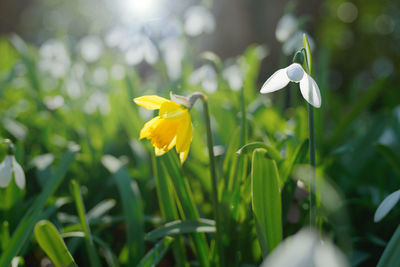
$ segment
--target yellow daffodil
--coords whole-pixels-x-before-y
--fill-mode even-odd
[[[140,133],[140,139],[146,138],[150,140],[155,149],[156,156],[160,156],[167,152],[175,146],[180,158],[181,164],[185,161],[188,155],[189,150],[193,135],[191,119],[189,112],[190,103],[185,101],[185,99],[173,98],[175,101],[170,100],[154,95],[135,98],[134,101],[138,105],[150,110],[155,110],[159,109],[159,114],[145,124]]]

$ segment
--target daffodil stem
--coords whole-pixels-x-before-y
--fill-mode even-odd
[[[209,155],[210,165],[210,173],[212,185],[213,212],[216,223],[216,241],[219,257],[219,266],[224,266],[224,257],[222,241],[221,222],[219,208],[218,192],[217,181],[217,176],[215,162],[215,157],[213,148],[213,144],[211,128],[210,118],[207,99],[205,95],[202,95],[201,100],[202,98],[204,116],[205,120],[207,137],[207,142]]]
[[[311,173],[312,177],[311,176],[310,191],[310,226],[315,227],[316,225],[316,177],[315,166],[316,168],[315,152],[316,148],[315,143],[314,120],[314,109],[312,105],[308,103],[308,112],[309,134],[309,156],[311,169]]]

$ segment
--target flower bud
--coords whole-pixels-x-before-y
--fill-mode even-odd
[[[304,56],[302,52],[303,51],[297,51],[294,56],[293,59],[293,63],[297,63],[301,65],[303,65],[304,61]]]

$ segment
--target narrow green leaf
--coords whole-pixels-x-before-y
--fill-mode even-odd
[[[200,220],[175,221],[168,223],[148,233],[145,238],[146,240],[150,240],[152,241],[167,236],[185,234],[190,233],[211,232],[215,232],[215,221],[211,220],[203,219],[198,219]]]
[[[71,182],[71,187],[72,193],[74,197],[80,221],[83,231],[85,235],[85,243],[88,251],[90,263],[91,263],[91,266],[101,266],[101,263],[95,248],[93,241],[92,235],[89,227],[87,218],[85,214],[85,208],[81,194],[80,189],[80,187],[77,181],[73,180]]]
[[[157,266],[157,265],[162,259],[168,250],[172,243],[174,239],[170,237],[165,237],[165,238],[158,242],[153,249],[151,249],[139,263],[137,266],[140,267],[150,267]]]
[[[385,267],[400,266],[400,224],[391,238],[382,255],[378,263],[377,267]]]
[[[303,34],[303,47],[304,47],[306,51],[307,61],[307,65],[309,74],[311,74],[312,66],[311,51],[310,47],[306,34]]]
[[[153,174],[155,179],[156,185],[157,194],[160,208],[163,216],[166,221],[172,221],[180,219],[173,200],[174,193],[171,187],[171,183],[167,178],[164,172],[163,172],[160,160],[155,157],[153,152],[151,156],[152,158]],[[184,243],[182,237],[177,237],[179,238],[175,238],[174,243],[172,248],[174,256],[178,266],[188,266],[186,258]]]
[[[140,193],[139,188],[135,180],[131,179],[131,178],[124,167],[122,167],[114,173],[113,176],[117,184],[118,189],[121,197],[124,210],[124,214],[126,222],[127,232],[127,239],[129,251],[129,266],[134,266],[137,264],[144,254],[144,219],[141,196]]]
[[[281,200],[279,182],[279,175],[275,161],[266,157],[266,150],[258,148],[254,150],[253,154],[251,175],[252,179],[252,205],[256,223],[259,228],[258,234],[260,242],[260,246],[262,247],[264,256],[278,246],[282,239],[282,215]],[[264,239],[267,244],[262,244]]]
[[[55,266],[65,267],[63,266],[77,266],[73,258],[67,248],[62,238],[54,225],[50,222],[46,220],[42,220],[37,223],[34,229],[34,234],[37,241],[40,246],[45,252],[49,257]]]
[[[396,172],[396,173],[400,175],[400,156],[390,147],[386,145],[380,144],[375,144],[375,145],[377,149],[386,159],[392,167]]]
[[[9,266],[12,260],[19,252],[31,235],[35,224],[39,220],[47,199],[53,194],[62,181],[67,170],[74,159],[76,154],[79,150],[77,147],[73,146],[64,154],[59,165],[54,174],[50,177],[43,190],[36,200],[31,208],[26,214],[20,222],[18,226],[13,234],[9,243],[6,249],[1,256],[0,261],[0,266]]]
[[[243,154],[247,153],[251,153],[256,149],[261,148],[266,150],[266,154],[271,158],[278,162],[282,160],[282,159],[278,151],[273,147],[262,142],[254,142],[245,145],[239,149],[236,153],[240,155]]]
[[[172,153],[167,153],[160,158],[164,168],[164,171],[168,173],[171,180],[174,185],[174,188],[179,200],[178,205],[181,205],[185,218],[191,220],[195,220],[199,219],[198,211],[195,205],[191,191],[187,181],[182,174],[179,165],[178,160],[176,155]],[[194,233],[190,236],[192,236],[194,244],[196,248],[197,256],[202,266],[210,266],[208,251],[208,246],[204,234],[200,233]]]

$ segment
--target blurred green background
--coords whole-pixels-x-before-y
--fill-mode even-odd
[[[316,111],[317,156],[318,171],[335,183],[345,202],[348,217],[345,221],[335,220],[335,214],[320,215],[324,228],[345,252],[353,266],[375,266],[384,248],[399,223],[400,211],[398,207],[381,222],[373,223],[373,215],[380,202],[390,193],[400,188],[399,156],[400,152],[400,77],[400,5],[398,1],[380,0],[341,1],[337,0],[319,1],[206,0],[202,1],[132,0],[35,0],[25,1],[1,0],[0,8],[0,138],[10,138],[16,146],[16,157],[26,173],[26,189],[20,192],[14,184],[0,191],[0,222],[12,233],[53,170],[51,166],[59,161],[63,152],[71,143],[80,145],[81,151],[66,176],[81,183],[87,211],[103,200],[116,200],[106,212],[111,220],[95,224],[92,230],[108,243],[123,265],[126,261],[125,240],[126,226],[120,217],[123,212],[115,182],[110,176],[108,155],[112,155],[138,184],[143,210],[146,233],[163,222],[158,202],[148,143],[138,141],[139,132],[145,121],[152,117],[152,113],[139,108],[131,101],[135,97],[153,93],[167,98],[170,90],[182,95],[201,90],[209,95],[213,130],[221,178],[225,175],[225,164],[239,147],[232,142],[241,117],[241,101],[245,102],[249,127],[247,141],[262,141],[272,144],[284,155],[289,155],[308,135],[306,106],[296,85],[269,95],[258,95],[262,84],[276,69],[290,65],[295,51],[300,47],[303,31],[308,34],[313,52],[313,75],[321,90],[323,106]],[[199,107],[191,111],[195,133],[189,157],[183,168],[188,177],[201,217],[211,217],[211,197],[204,127]],[[234,244],[240,264],[259,264],[261,259],[253,225],[250,231],[249,192],[245,191],[240,216],[234,219],[244,228],[241,233],[250,232],[249,236],[239,236]],[[68,201],[48,217],[61,228],[77,222],[76,210]],[[23,247],[25,266],[36,266],[45,256],[33,241]],[[288,236],[306,224],[307,206],[299,200],[300,218],[286,223],[284,235]],[[66,179],[46,205],[55,205],[58,199],[70,196],[69,184]],[[73,257],[80,263],[87,264],[84,252],[78,250],[79,244],[66,244],[74,248]],[[174,263],[172,255],[166,256],[163,267]],[[7,245],[6,239],[0,237],[3,250]],[[6,146],[2,146],[0,160],[6,153]]]

